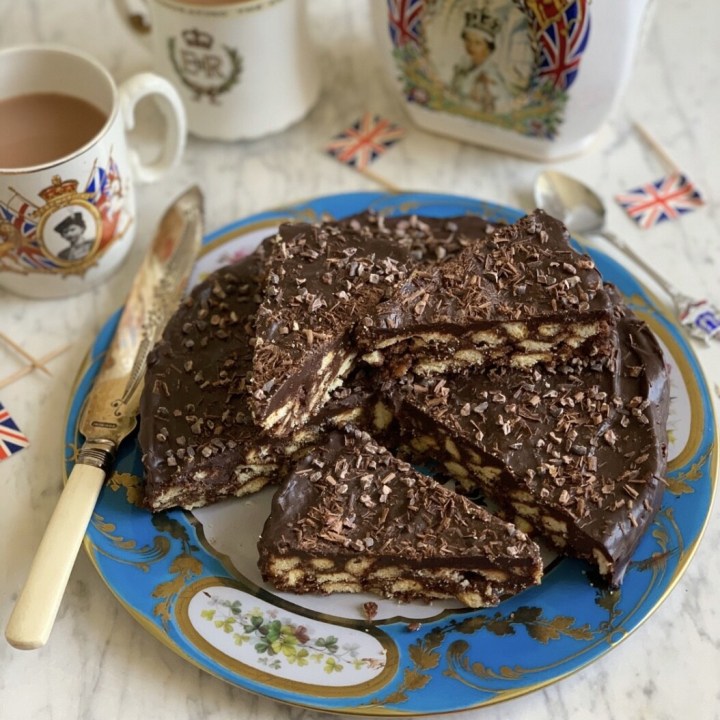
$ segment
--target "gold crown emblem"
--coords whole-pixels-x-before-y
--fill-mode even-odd
[[[182,32],[182,36],[186,44],[191,47],[195,47],[203,49],[210,49],[213,44],[213,39],[210,34],[196,29],[186,30]]]
[[[487,8],[470,10],[465,13],[465,29],[471,29],[478,30],[487,34],[493,39],[500,29],[500,22],[488,12]]]
[[[54,175],[51,180],[51,185],[38,192],[45,202],[49,204],[55,204],[63,200],[62,196],[77,192],[78,180],[70,180],[62,181],[59,175]]]
[[[86,201],[93,197],[93,193],[83,192],[78,192],[78,181],[73,179],[63,181],[59,175],[56,175],[51,178],[51,185],[39,191],[38,195],[45,201],[45,205],[33,211],[30,216],[34,218],[41,217],[54,211],[59,208],[73,203],[77,201]]]

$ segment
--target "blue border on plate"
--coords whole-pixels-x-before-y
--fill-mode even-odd
[[[705,420],[698,448],[682,467],[674,468],[672,477],[692,477],[692,492],[666,495],[657,522],[641,541],[619,594],[591,585],[582,562],[566,559],[559,562],[537,587],[524,592],[493,609],[454,612],[425,623],[413,633],[403,621],[378,626],[397,646],[400,658],[396,674],[384,688],[359,697],[322,697],[293,689],[282,689],[237,673],[198,650],[178,628],[172,610],[173,597],[165,598],[157,588],[176,581],[179,575],[173,563],[179,555],[200,559],[202,570],[187,581],[192,583],[205,577],[233,577],[220,559],[207,552],[188,513],[172,511],[153,516],[127,502],[132,488],[113,485],[112,481],[102,490],[85,544],[104,582],[136,619],[174,650],[203,669],[235,685],[278,700],[320,710],[371,715],[418,715],[471,709],[521,695],[555,681],[589,664],[638,627],[654,610],[681,575],[700,538],[710,511],[715,485],[715,421],[710,396],[697,360],[677,325],[666,317],[629,272],[605,254],[589,250],[606,279],[617,285],[625,295],[642,298],[640,312],[649,313],[674,344],[699,384],[700,406],[691,409]],[[353,193],[324,197],[247,217],[207,235],[206,246],[252,225],[291,217],[328,214],[339,219],[371,208],[444,217],[468,213],[479,213],[493,220],[513,222],[523,215],[521,211],[466,197],[421,193]],[[66,429],[66,470],[69,474],[80,438],[77,431],[79,413],[119,319],[119,310],[103,327],[92,346],[87,367],[74,394]],[[135,434],[120,449],[115,473],[143,477]],[[168,607],[158,609],[166,598]]]

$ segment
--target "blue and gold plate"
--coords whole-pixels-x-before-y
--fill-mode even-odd
[[[530,692],[586,666],[626,637],[652,613],[680,578],[696,548],[706,524],[716,483],[715,421],[708,389],[697,361],[682,332],[627,270],[600,252],[591,252],[605,278],[618,286],[635,312],[649,324],[661,342],[671,374],[670,459],[665,498],[658,516],[639,545],[620,591],[592,585],[583,562],[561,558],[553,560],[540,586],[528,590],[492,609],[470,610],[453,603],[401,604],[362,595],[315,597],[278,593],[262,582],[256,564],[256,541],[268,511],[273,489],[192,512],[172,511],[153,515],[141,507],[143,468],[135,436],[122,445],[115,471],[102,492],[86,537],[86,548],[99,573],[117,598],[144,627],[183,657],[212,674],[235,685],[278,700],[324,711],[372,715],[423,715],[476,708]],[[468,198],[445,195],[357,193],[325,197],[240,220],[208,236],[192,281],[244,256],[286,219],[316,220],[342,217],[371,208],[388,214],[415,213],[438,217],[476,213],[493,220],[513,222],[521,216],[520,211]],[[81,441],[77,428],[80,410],[117,324],[119,313],[108,321],[93,345],[73,398],[67,425],[65,466],[68,474]],[[368,623],[361,606],[370,599],[379,602],[378,616]]]

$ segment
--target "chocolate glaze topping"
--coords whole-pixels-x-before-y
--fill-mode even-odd
[[[456,216],[445,218],[434,218],[414,215],[394,217],[387,217],[370,212],[367,212],[339,221],[340,226],[348,226],[359,233],[383,234],[391,238],[409,252],[413,267],[436,265],[459,255],[464,249],[482,239],[490,237],[501,223],[492,223],[477,215]]]
[[[219,270],[195,288],[167,325],[162,338],[150,354],[141,405],[140,444],[144,454],[146,503],[154,508],[168,489],[182,497],[185,485],[191,498],[202,495],[207,502],[225,495],[229,487],[236,487],[234,472],[237,465],[267,465],[269,473],[275,469],[277,458],[270,442],[256,442],[258,434],[249,409],[247,374],[251,368],[253,349],[250,342],[254,335],[252,319],[259,303],[258,293],[263,264],[262,251],[238,263]]]

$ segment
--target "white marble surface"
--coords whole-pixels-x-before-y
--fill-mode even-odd
[[[307,120],[280,135],[251,143],[223,144],[190,140],[182,166],[162,183],[144,188],[139,195],[139,237],[124,268],[103,287],[76,298],[50,302],[29,302],[0,291],[0,328],[37,357],[73,339],[72,349],[51,363],[53,378],[36,373],[0,391],[0,398],[32,441],[30,447],[0,465],[0,620],[5,624],[60,490],[63,425],[73,377],[98,328],[122,301],[165,203],[195,181],[206,191],[208,231],[250,213],[309,196],[376,187],[319,152],[325,141],[367,108],[408,123],[379,76],[366,4],[357,0],[311,0],[312,33],[322,55],[324,92]],[[713,0],[667,0],[657,4],[654,21],[634,70],[630,89],[590,154],[555,165],[592,183],[606,197],[663,174],[663,164],[632,129],[631,117],[643,122],[702,190],[708,205],[680,220],[642,233],[610,202],[608,223],[686,292],[704,295],[720,305],[720,210],[720,155],[717,135],[720,77],[720,4]],[[321,718],[318,713],[285,706],[231,687],[190,665],[145,632],[112,597],[83,553],[76,563],[49,645],[37,651],[21,652],[0,641],[0,716],[4,719],[132,718],[215,719]],[[589,667],[545,689],[502,705],[459,714],[457,718],[570,718],[720,719],[720,577],[715,550],[720,544],[720,519],[715,508],[699,551],[681,581],[655,614],[626,641]],[[408,137],[373,167],[402,188],[463,193],[511,205],[530,206],[532,183],[541,165],[432,136],[408,125]],[[101,0],[31,0],[3,5],[0,47],[23,42],[63,42],[94,53],[119,80],[150,65],[149,51],[120,21],[113,5]],[[720,346],[698,350],[712,386],[720,382]],[[19,357],[0,345],[0,378],[22,366]]]

